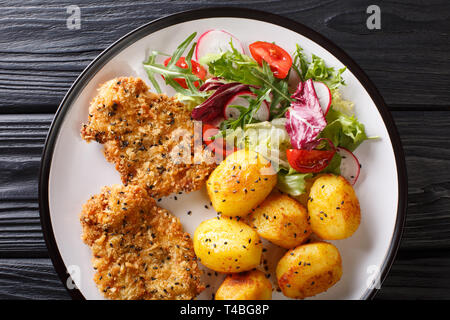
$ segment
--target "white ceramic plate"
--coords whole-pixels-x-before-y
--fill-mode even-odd
[[[399,242],[405,214],[406,194],[406,179],[403,154],[395,127],[382,99],[375,88],[361,70],[348,56],[329,41],[301,24],[271,14],[241,9],[222,8],[192,11],[166,17],[143,26],[119,40],[94,60],[76,81],[64,99],[57,113],[48,136],[43,156],[40,179],[40,201],[41,219],[47,244],[56,270],[74,298],[103,299],[94,283],[90,249],[80,239],[81,230],[79,215],[82,204],[92,195],[98,193],[102,186],[120,182],[119,176],[113,166],[103,158],[101,145],[95,143],[87,144],[79,136],[81,124],[87,120],[89,104],[101,83],[118,76],[140,76],[149,83],[141,63],[152,49],[170,53],[192,32],[202,33],[211,28],[224,29],[235,35],[246,46],[255,41],[274,41],[289,52],[293,52],[297,42],[308,52],[313,53],[325,59],[326,63],[337,68],[348,67],[344,75],[347,86],[342,89],[344,98],[354,101],[357,118],[366,125],[367,134],[381,137],[377,141],[365,142],[355,152],[362,164],[361,175],[355,187],[362,209],[362,222],[357,232],[349,239],[333,242],[340,250],[343,260],[343,278],[333,287],[313,299],[363,299],[372,297],[375,292],[370,282],[377,277],[383,280],[393,260]],[[204,189],[193,193],[167,197],[159,204],[179,217],[186,231],[192,234],[200,222],[216,215],[212,208],[206,209],[209,200]],[[199,298],[209,299],[224,276],[205,276],[205,280],[212,285]],[[271,250],[268,258],[274,265],[280,254],[280,250]],[[79,288],[73,288],[67,280],[70,272]],[[274,292],[273,299],[284,299],[282,293]],[[167,87],[167,94],[173,94],[172,90]],[[186,215],[188,210],[194,213],[190,216]]]

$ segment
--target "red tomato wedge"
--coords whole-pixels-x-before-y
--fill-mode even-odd
[[[207,146],[207,148],[224,159],[229,155],[234,152],[238,150],[235,146],[227,146],[223,138],[219,138],[211,139],[211,138],[219,133],[219,128],[209,124],[203,124],[202,134],[203,136],[203,141]]]
[[[292,168],[297,171],[301,173],[316,173],[321,171],[326,168],[331,161],[333,157],[337,150],[314,150],[292,149],[287,149],[287,155],[288,161]]]
[[[288,52],[273,43],[258,41],[249,45],[249,49],[252,56],[258,63],[260,65],[262,65],[262,60],[266,61],[270,67],[276,78],[282,79],[286,78],[292,65],[292,59]]]
[[[200,79],[204,81],[206,76],[206,72],[205,68],[195,61],[191,59],[192,73]],[[176,63],[175,65],[183,69],[187,69],[188,67],[187,63],[186,62],[185,57],[181,57]],[[179,83],[182,87],[186,89],[188,88],[185,79],[181,78],[176,78],[175,81]],[[171,56],[164,61],[164,65],[167,66],[171,60]],[[194,85],[199,88],[199,82],[195,80]]]

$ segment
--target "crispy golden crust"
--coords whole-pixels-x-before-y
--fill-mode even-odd
[[[82,138],[89,142],[94,140],[105,145],[104,154],[107,160],[115,164],[124,184],[140,184],[146,187],[148,192],[153,196],[165,196],[171,193],[183,191],[189,192],[200,188],[215,166],[213,157],[202,149],[201,139],[194,156],[194,123],[185,105],[163,94],[150,93],[149,89],[141,78],[123,77],[110,80],[101,86],[98,94],[91,103],[88,122],[82,126],[81,133]]]
[[[128,300],[133,299],[143,299],[186,300],[195,298],[204,288],[200,281],[200,273],[193,249],[192,241],[189,235],[183,232],[182,227],[178,219],[172,215],[168,211],[157,206],[145,189],[139,186],[131,186],[114,185],[110,187],[104,187],[101,193],[90,198],[83,206],[80,218],[83,229],[82,240],[91,247],[93,255],[92,263],[96,272],[94,279],[99,289],[107,298]]]

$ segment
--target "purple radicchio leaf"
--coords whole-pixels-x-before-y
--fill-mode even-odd
[[[205,82],[201,87],[200,85],[199,91],[204,92],[202,91],[207,91],[216,90],[224,84],[225,84],[225,82],[222,78],[216,77],[206,80]]]
[[[315,140],[322,130],[326,127],[327,123],[315,91],[312,79],[310,79],[305,82],[300,82],[296,92],[291,96],[294,100],[286,114],[287,121],[286,124],[286,129],[290,137],[292,147],[298,149],[313,149],[319,141]]]
[[[233,96],[242,91],[249,91],[251,86],[237,82],[223,84],[206,100],[201,104],[196,107],[192,110],[192,118],[195,120],[204,121],[208,122],[213,120],[223,114],[223,110],[226,104]]]

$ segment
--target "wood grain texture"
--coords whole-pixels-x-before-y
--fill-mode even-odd
[[[53,112],[76,77],[102,50],[133,29],[156,18],[184,10],[223,5],[254,8],[278,14],[299,21],[326,36],[349,53],[377,85],[389,105],[397,110],[430,108],[439,109],[450,109],[448,101],[440,97],[446,94],[450,85],[450,69],[448,31],[450,27],[450,4],[447,0],[419,1],[384,1],[380,4],[382,16],[382,30],[370,31],[366,26],[366,8],[373,2],[354,0],[344,2],[324,0],[244,1],[141,1],[137,2],[129,0],[99,2],[94,5],[87,1],[76,2],[81,9],[81,30],[69,30],[66,26],[67,13],[65,8],[72,2],[32,0],[24,4],[13,4],[9,1],[0,1],[0,112]]]
[[[0,259],[0,299],[71,299],[54,270],[50,259]]]
[[[449,121],[450,117],[450,61],[449,57],[450,3],[446,0],[421,1],[413,0],[380,1],[382,24],[382,30],[371,31],[366,28],[366,8],[374,1],[358,0],[337,1],[333,0],[261,0],[253,1],[233,0],[225,2],[208,0],[144,1],[137,2],[129,0],[96,2],[81,0],[76,3],[81,9],[81,30],[70,30],[66,28],[67,8],[73,1],[54,1],[30,0],[22,3],[0,0],[0,299],[69,299],[68,294],[57,276],[49,259],[40,225],[37,198],[37,186],[41,152],[55,110],[70,86],[82,70],[103,50],[119,38],[135,28],[154,19],[183,10],[225,5],[230,6],[254,8],[282,15],[300,22],[323,34],[343,49],[356,61],[375,83],[394,114],[406,154],[409,183],[409,204],[404,236],[398,256],[377,298],[382,299],[440,299],[450,297],[450,278],[447,273],[450,266],[450,159]]]
[[[450,289],[450,275],[448,271],[450,267],[450,251],[440,251],[425,251],[420,254],[400,253],[397,258],[390,272],[381,289],[377,294],[376,299],[387,299],[391,300],[396,299],[421,299],[448,300]]]

